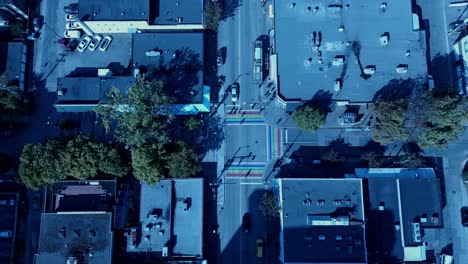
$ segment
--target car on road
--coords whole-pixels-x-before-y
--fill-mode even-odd
[[[233,103],[237,102],[239,97],[239,88],[237,83],[233,83],[235,84],[232,84],[230,88],[231,90],[231,99]]]
[[[39,17],[35,17],[34,19],[33,17],[33,26],[35,32],[36,30],[36,32],[40,30],[41,26],[41,19]]]
[[[468,206],[465,206],[461,208],[461,221],[463,226],[468,227]]]
[[[88,47],[89,50],[92,51],[96,50],[96,47],[97,49],[99,45],[102,40],[102,36],[98,35],[95,35],[91,41]]]
[[[35,192],[33,193],[32,204],[34,209],[37,210],[41,208],[41,194],[39,192]]]
[[[260,238],[256,240],[256,256],[260,258],[263,257],[263,253],[264,243],[263,239],[260,239]]]
[[[242,232],[244,233],[248,233],[250,230],[250,223],[251,223],[250,219],[250,215],[249,213],[245,213],[243,216],[242,223]]]
[[[77,30],[66,30],[64,33],[64,37],[67,38],[80,38],[81,36],[81,31]]]
[[[112,43],[113,38],[110,36],[106,36],[102,41],[99,46],[99,50],[103,51],[103,52],[107,50],[109,48],[111,41]]]
[[[218,49],[217,56],[217,66],[219,67],[223,65],[224,63],[223,49],[225,49],[223,48],[219,50]]]
[[[82,40],[79,44],[77,48],[77,50],[80,52],[82,52],[90,45],[91,39],[92,41],[91,37],[87,36],[86,37],[82,39]]]
[[[65,24],[65,28],[68,30],[80,29],[80,24],[77,22],[69,22]]]
[[[70,4],[66,6],[64,6],[64,12],[70,14],[78,14],[78,3],[74,3]]]
[[[65,16],[65,20],[68,21],[75,21],[77,18],[77,16],[73,14],[66,14]]]
[[[12,235],[12,231],[10,230],[0,230],[0,238],[10,238]]]

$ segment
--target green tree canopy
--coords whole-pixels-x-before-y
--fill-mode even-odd
[[[322,161],[327,162],[331,164],[339,163],[340,162],[344,161],[344,158],[337,152],[333,149],[330,149],[330,150],[324,153],[321,158]]]
[[[316,131],[320,127],[325,124],[325,114],[321,110],[319,106],[311,104],[307,104],[300,107],[295,110],[293,117],[293,119],[299,129],[306,131],[312,132]]]
[[[211,1],[207,1],[207,2],[204,9],[204,14],[205,28],[210,30],[217,31],[220,20],[221,22],[222,16],[222,10],[221,5],[217,2]]]
[[[279,211],[280,209],[278,205],[277,200],[273,192],[269,191],[264,193],[261,199],[259,207],[263,214],[267,219],[273,219],[279,217]]]
[[[95,142],[84,136],[78,136],[67,141],[56,139],[49,140],[44,143],[34,144],[28,144],[24,146],[23,151],[20,157],[20,164],[18,174],[18,179],[29,188],[33,189],[37,189],[42,186],[47,186],[61,180],[71,177],[78,179],[85,179],[93,177],[100,173],[118,176],[123,176],[127,174],[128,166],[117,147],[100,142]]]
[[[196,117],[189,117],[185,122],[185,126],[191,131],[192,131],[199,127],[200,123],[200,119]]]
[[[109,133],[112,125],[115,125],[114,133],[117,139],[126,144],[138,146],[145,143],[156,141],[165,143],[168,142],[168,136],[165,128],[170,124],[173,118],[169,110],[170,105],[175,99],[167,94],[161,81],[147,81],[141,76],[128,90],[128,95],[124,95],[117,89],[112,89],[109,94],[109,103],[106,105],[101,105],[96,108],[95,112],[102,117],[104,127]]]
[[[408,135],[404,128],[404,122],[406,117],[407,103],[406,99],[388,100],[390,101],[380,99],[372,105],[370,109],[374,117],[374,121],[372,125],[372,138],[373,140],[382,144],[388,144],[395,141],[406,140],[408,137]]]
[[[24,109],[24,99],[19,90],[18,87],[14,86],[9,86],[4,88],[0,88],[0,108],[2,108],[5,110],[16,111],[20,111]]]
[[[132,149],[132,161],[133,173],[136,178],[148,184],[153,184],[157,182],[162,178],[169,177],[180,178],[192,176],[198,172],[201,168],[198,157],[193,149],[189,148],[187,144],[179,140],[177,143],[168,143],[163,145],[156,143],[148,143]]]

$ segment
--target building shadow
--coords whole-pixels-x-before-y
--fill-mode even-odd
[[[378,90],[374,96],[373,101],[382,100],[394,100],[411,97],[415,92],[419,92],[423,89],[420,88],[425,88],[425,83],[419,80],[409,78],[407,79],[392,79],[384,86],[379,90]]]

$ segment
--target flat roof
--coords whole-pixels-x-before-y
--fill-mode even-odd
[[[141,234],[141,239],[137,242],[137,246],[134,248],[127,246],[127,252],[162,252],[164,247],[170,248],[172,213],[172,198],[173,194],[172,189],[172,180],[162,180],[154,185],[147,185],[141,182],[140,203],[140,212]],[[160,228],[156,226],[160,224]]]
[[[174,179],[174,191],[175,197],[174,206],[173,229],[173,236],[175,240],[173,243],[172,255],[177,256],[182,256],[187,257],[191,256],[199,258],[202,258],[203,236],[203,178],[198,178],[194,179]]]
[[[112,207],[116,192],[116,184],[115,180],[106,180],[102,181],[62,181],[55,183],[51,189],[53,202],[52,203],[52,212],[68,212],[99,211],[110,212]]]
[[[96,21],[128,21],[149,20],[150,0],[134,0],[136,1],[118,0],[112,1],[112,4],[105,0],[79,0],[79,4],[78,13],[79,18],[85,21],[87,20]]]
[[[405,246],[420,245],[422,243],[413,241],[413,236],[412,223],[416,222],[420,223],[421,228],[434,228],[443,226],[441,195],[440,183],[439,179],[398,179],[401,196],[401,201],[402,221],[404,236]],[[424,217],[427,221],[423,221]]]
[[[332,100],[349,100],[353,102],[363,102],[372,100],[375,93],[394,79],[403,79],[412,78],[418,80],[427,75],[425,35],[424,31],[413,30],[413,18],[411,1],[387,1],[386,12],[379,12],[380,2],[371,2],[363,0],[354,1],[346,5],[339,5],[336,1],[330,0],[315,1],[313,5],[307,0],[296,0],[293,9],[290,1],[278,1],[275,5],[275,35],[279,84],[279,94],[286,100],[297,100],[304,101],[312,99],[320,91],[331,93]],[[363,69],[369,66],[375,67],[375,73],[369,78],[363,78]],[[396,68],[400,65],[407,65],[407,73],[397,73]],[[333,60],[338,57],[343,59],[343,63],[339,66],[334,66]],[[389,40],[387,45],[380,44],[382,35],[387,35]],[[337,93],[334,86],[336,80],[340,80],[341,88]],[[341,33],[339,30],[342,25],[344,29]],[[316,49],[318,45],[321,55]],[[316,6],[318,11],[313,13]]]
[[[0,193],[0,213],[1,217],[0,226],[0,230],[4,230],[11,231],[12,235],[10,238],[0,238],[0,263],[11,263],[14,253],[14,245],[16,229],[17,215],[17,211],[19,195],[18,193]]]
[[[101,264],[112,263],[113,238],[113,234],[111,230],[111,213],[43,213],[41,217],[41,223],[39,241],[39,249],[35,259],[35,264],[61,264],[65,263],[68,257],[79,254],[84,258],[82,263],[97,264]]]
[[[395,224],[400,221],[400,207],[398,197],[397,183],[395,179],[379,179],[368,179],[365,191],[368,202],[366,208],[366,216],[367,220],[366,231],[367,252],[369,261],[380,261],[403,260],[404,258],[402,237],[401,230],[395,230]]]
[[[166,85],[172,89],[170,92],[177,97],[178,103],[199,102],[203,101],[203,32],[195,32],[179,33],[170,32],[166,33],[155,33],[133,34],[133,53],[132,57],[134,69],[139,69],[141,73],[146,73],[146,76],[161,79],[165,81]]]
[[[364,263],[366,259],[364,219],[362,188],[362,179],[336,179],[284,178],[280,180],[280,196],[282,211],[282,219],[284,262],[349,262]],[[319,223],[312,223],[315,219]]]
[[[113,77],[70,77],[58,78],[57,86],[57,90],[63,92],[63,95],[57,95],[57,103],[62,104],[97,104],[101,102],[107,102],[108,100],[107,94],[112,88],[116,88],[122,92],[122,94],[126,94],[129,87],[135,83],[135,78],[127,76],[117,76]]]
[[[185,24],[203,24],[203,0],[159,0],[155,5],[155,19],[153,20],[153,24],[162,25]]]

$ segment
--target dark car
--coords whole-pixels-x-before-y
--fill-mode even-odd
[[[64,12],[70,14],[78,14],[78,3],[73,3],[64,7]]]
[[[33,208],[37,210],[41,208],[41,194],[38,192],[34,192],[33,195],[32,202]]]
[[[461,217],[462,225],[466,227],[468,227],[468,207],[466,206],[461,208]]]
[[[250,215],[249,213],[245,213],[243,216],[242,223],[242,232],[244,233],[248,233],[250,229]]]

